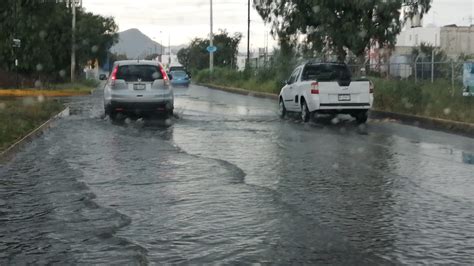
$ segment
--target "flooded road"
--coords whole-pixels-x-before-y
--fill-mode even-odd
[[[60,120],[42,136],[30,144],[9,161],[0,163],[0,264],[90,264],[95,263],[118,264],[206,263],[333,264],[471,264],[474,260],[474,141],[468,138],[381,121],[371,120],[364,129],[352,122],[303,124],[295,119],[277,119],[277,107],[274,101],[226,93],[196,86],[185,89],[175,89],[177,117],[167,121],[126,121],[114,124],[103,118],[102,93],[99,89],[91,96],[71,99],[71,116]]]

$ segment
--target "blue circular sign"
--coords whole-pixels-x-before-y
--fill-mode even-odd
[[[208,45],[207,50],[209,53],[213,53],[217,51],[217,47],[215,46],[209,46]]]

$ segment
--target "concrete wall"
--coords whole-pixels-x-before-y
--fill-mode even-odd
[[[470,55],[474,55],[474,26],[469,27],[445,27],[441,28],[441,48],[446,52],[449,57],[453,58],[457,58],[461,54]]]

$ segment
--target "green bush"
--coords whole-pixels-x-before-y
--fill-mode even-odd
[[[210,83],[223,86],[240,88],[253,91],[272,93],[278,93],[280,89],[280,82],[276,82],[271,70],[267,72],[271,74],[258,74],[260,73],[264,73],[264,71],[260,71],[256,74],[252,71],[247,70],[245,71],[238,71],[226,68],[215,68],[211,76],[209,70],[203,70],[198,72],[194,74],[194,80],[200,83]]]

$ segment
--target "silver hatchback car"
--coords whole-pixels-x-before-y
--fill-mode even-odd
[[[144,114],[164,114],[170,117],[173,113],[174,105],[174,94],[170,84],[171,76],[168,76],[162,65],[158,61],[138,60],[127,60],[125,61],[118,61],[114,63],[113,69],[108,79],[104,89],[104,102],[105,114],[114,120],[118,113],[139,115]]]

